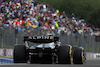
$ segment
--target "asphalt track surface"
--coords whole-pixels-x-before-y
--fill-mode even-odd
[[[80,65],[70,64],[71,65],[65,64],[21,64],[23,63],[17,64],[0,64],[0,67],[100,67],[100,59],[87,59],[86,63],[82,64],[84,65]]]

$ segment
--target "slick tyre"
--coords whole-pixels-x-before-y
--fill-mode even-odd
[[[71,51],[71,50],[69,46],[60,46],[58,52],[59,50],[58,55],[58,63],[61,64],[71,64],[71,53],[70,55]]]
[[[83,64],[83,50],[80,48],[74,48],[73,53],[73,63],[76,64]]]
[[[15,64],[16,63],[27,63],[27,55],[25,54],[27,54],[26,50],[26,46],[24,45],[16,45],[14,48],[13,59]]]

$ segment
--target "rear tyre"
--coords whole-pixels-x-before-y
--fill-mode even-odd
[[[14,63],[27,63],[27,57],[26,46],[24,45],[16,45],[14,48],[14,52],[13,57]]]
[[[83,64],[83,50],[84,49],[80,48],[77,47],[73,49],[73,63],[76,64]]]
[[[72,47],[68,46],[61,46],[59,47],[58,58],[58,63],[61,64],[71,64],[71,55],[70,52],[71,54],[71,49],[70,48]]]

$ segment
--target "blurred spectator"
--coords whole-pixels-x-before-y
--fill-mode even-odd
[[[55,33],[60,35],[61,34],[71,35],[76,36],[74,35],[79,35],[83,34],[82,35],[86,34],[93,35],[99,35],[94,32],[93,33],[93,29],[96,27],[92,27],[87,24],[86,24],[84,19],[79,20],[76,18],[75,17],[74,13],[71,14],[72,18],[68,18],[64,11],[62,13],[58,10],[56,10],[48,6],[50,5],[46,4],[42,4],[38,2],[36,1],[38,0],[0,0],[0,25],[4,25],[4,27],[9,27],[9,30],[13,30],[16,26],[18,27],[18,31],[27,32],[31,35],[34,30],[34,29],[38,29],[43,30],[41,33],[41,35],[44,31],[48,30],[49,31],[45,33],[47,34],[51,33],[51,30],[54,35]]]

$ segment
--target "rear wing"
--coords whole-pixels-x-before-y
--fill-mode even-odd
[[[36,43],[49,43],[59,41],[59,37],[49,36],[44,36],[46,37],[40,36],[25,36],[24,38],[24,42],[27,41],[33,42]]]

